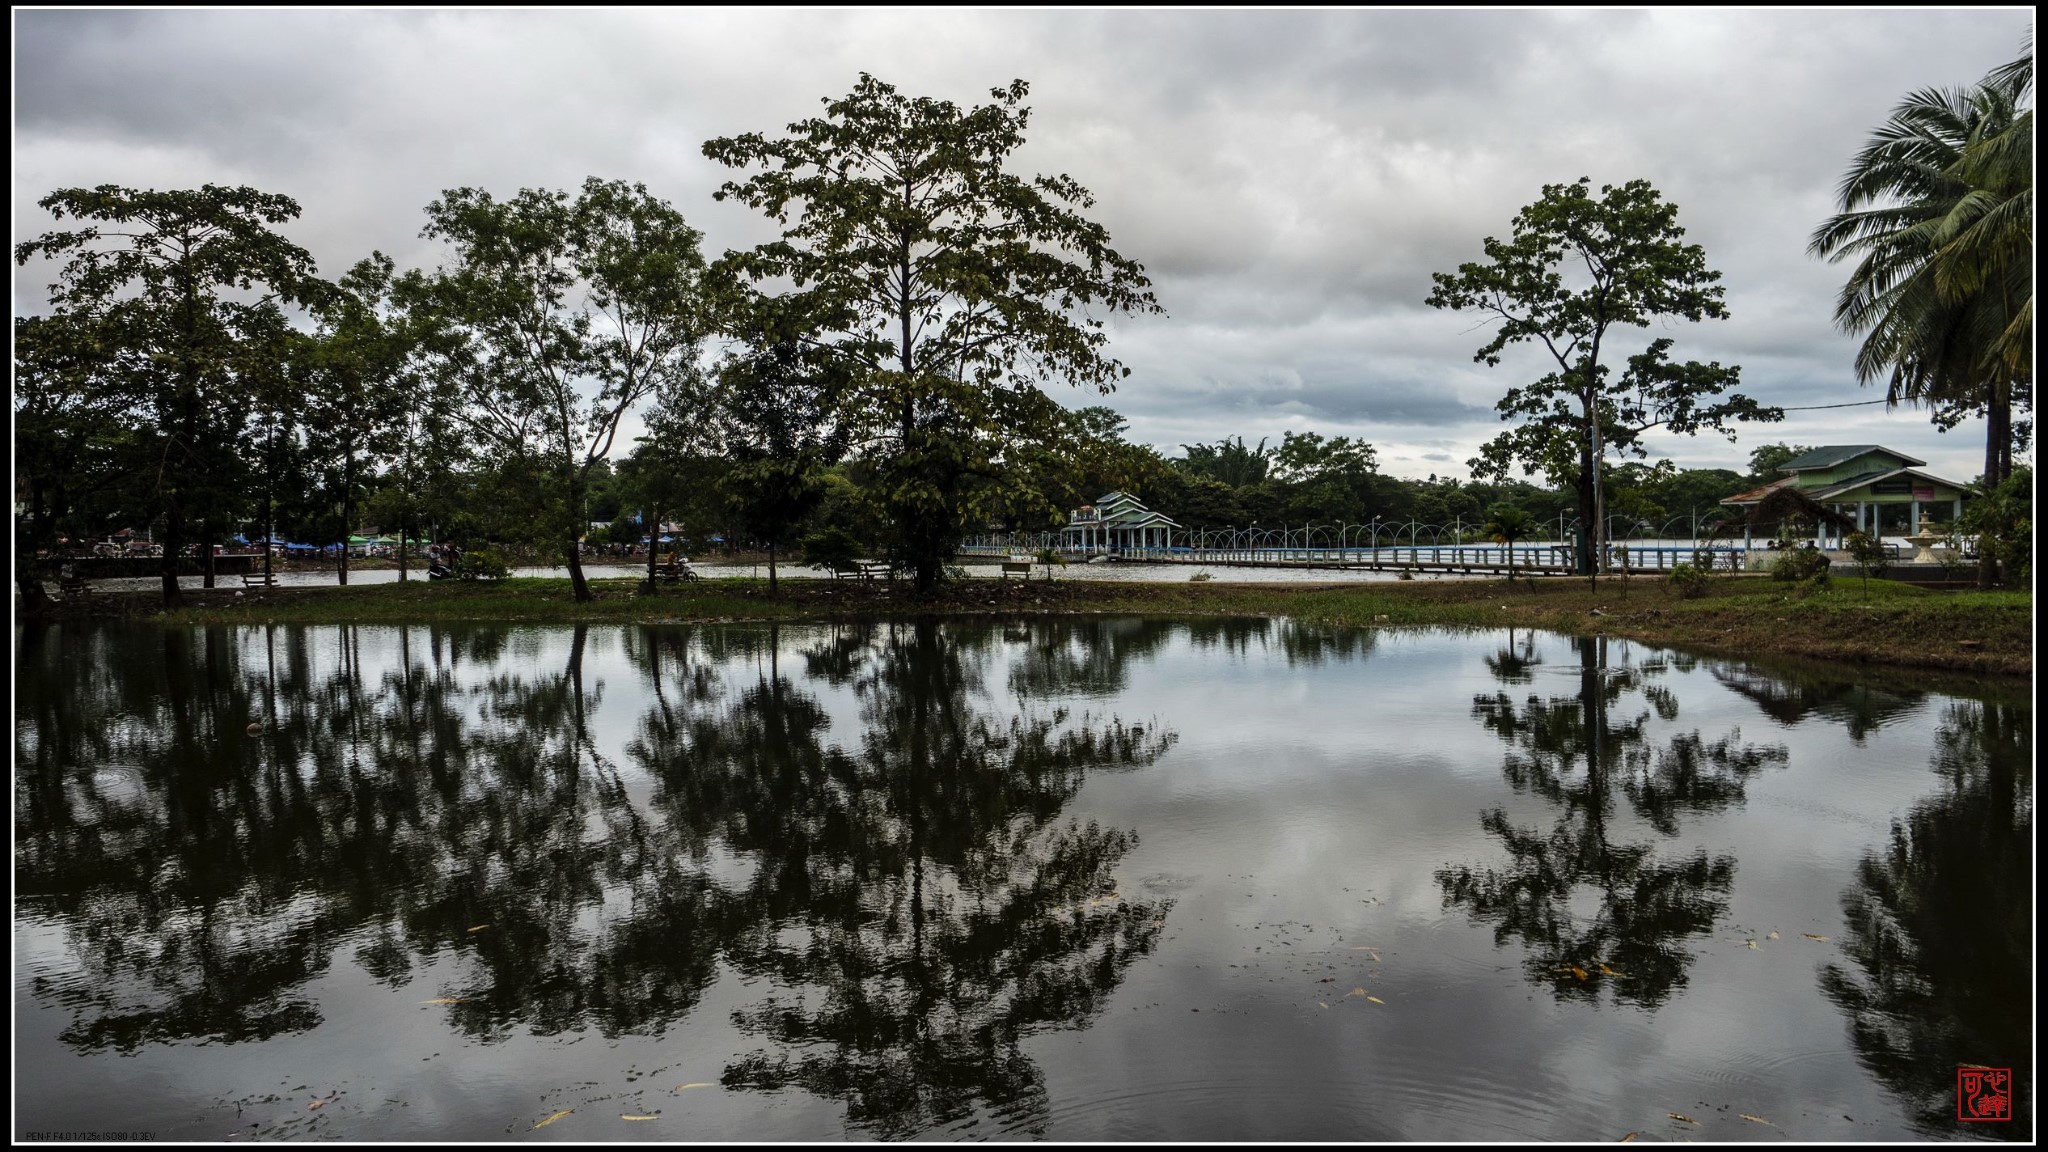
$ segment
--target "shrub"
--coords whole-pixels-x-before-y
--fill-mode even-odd
[[[1869,578],[1873,575],[1881,575],[1888,569],[1889,557],[1882,540],[1858,530],[1848,535],[1845,540],[1846,549],[1861,573],[1866,596]]]
[[[851,565],[859,556],[859,544],[850,533],[840,528],[828,527],[801,540],[804,563],[812,567],[829,569],[840,568]]]
[[[510,575],[510,568],[504,556],[495,547],[483,546],[464,552],[461,558],[461,576],[475,579],[502,579]]]
[[[1818,582],[1824,586],[1830,560],[1811,544],[1804,545],[1783,551],[1774,562],[1771,569],[1772,578],[1777,581],[1796,582],[1819,578]]]
[[[1037,563],[1045,567],[1045,575],[1047,580],[1051,580],[1054,567],[1064,567],[1066,563],[1064,556],[1057,548],[1047,547],[1038,550],[1034,558]]]
[[[1707,590],[1708,578],[1700,568],[1688,563],[1681,563],[1673,567],[1667,581],[1680,598],[1690,599],[1702,597]]]

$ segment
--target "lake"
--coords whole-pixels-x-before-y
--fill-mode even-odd
[[[1952,696],[1847,669],[1793,671],[1546,633],[1328,629],[1284,621],[1091,618],[779,626],[163,627],[95,622],[18,627],[15,750],[15,1134],[121,1132],[170,1139],[797,1141],[825,1139],[1286,1140],[2022,1140],[2032,1135],[2032,712],[2025,689]],[[1986,1069],[2012,1069],[2011,1121],[1958,1122],[1958,1069],[1987,1109]]]

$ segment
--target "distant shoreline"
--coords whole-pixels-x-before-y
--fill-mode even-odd
[[[1661,578],[1605,579],[1595,593],[1581,579],[1429,581],[1326,584],[1162,583],[974,579],[945,583],[934,602],[918,603],[906,583],[790,580],[771,598],[765,580],[727,579],[666,587],[650,596],[628,579],[592,580],[597,600],[577,604],[565,577],[462,583],[416,581],[345,587],[185,590],[185,606],[165,614],[156,592],[100,592],[52,607],[49,619],[121,618],[177,625],[245,624],[682,623],[867,619],[885,615],[1012,616],[1091,614],[1285,617],[1335,626],[1527,627],[1581,635],[1608,635],[1711,654],[1808,659],[2003,677],[2033,674],[2032,599],[2030,591],[1935,591],[1887,581],[1837,577],[1827,589],[1804,589],[1755,575],[1715,578],[1702,598],[1681,600]]]

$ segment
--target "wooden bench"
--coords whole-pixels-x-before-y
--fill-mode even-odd
[[[60,577],[60,591],[65,599],[88,597],[92,593],[88,583],[82,576],[73,575]]]
[[[1001,578],[1005,579],[1012,574],[1017,574],[1028,579],[1034,562],[1030,560],[1005,559],[1000,563],[1001,573]]]
[[[262,572],[242,573],[240,577],[244,588],[261,587],[276,587],[278,583],[274,574],[267,574]]]

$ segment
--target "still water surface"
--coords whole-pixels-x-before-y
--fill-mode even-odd
[[[146,1131],[159,1139],[760,1140],[900,1137],[1200,1140],[2023,1138],[2031,1133],[2031,711],[2023,698],[1964,698],[1543,634],[1335,630],[1281,621],[1095,619],[992,623],[683,627],[149,627],[72,623],[18,632],[15,817],[16,1132]],[[1955,1070],[1971,1063],[2015,1069],[2015,1123],[1957,1123]]]

